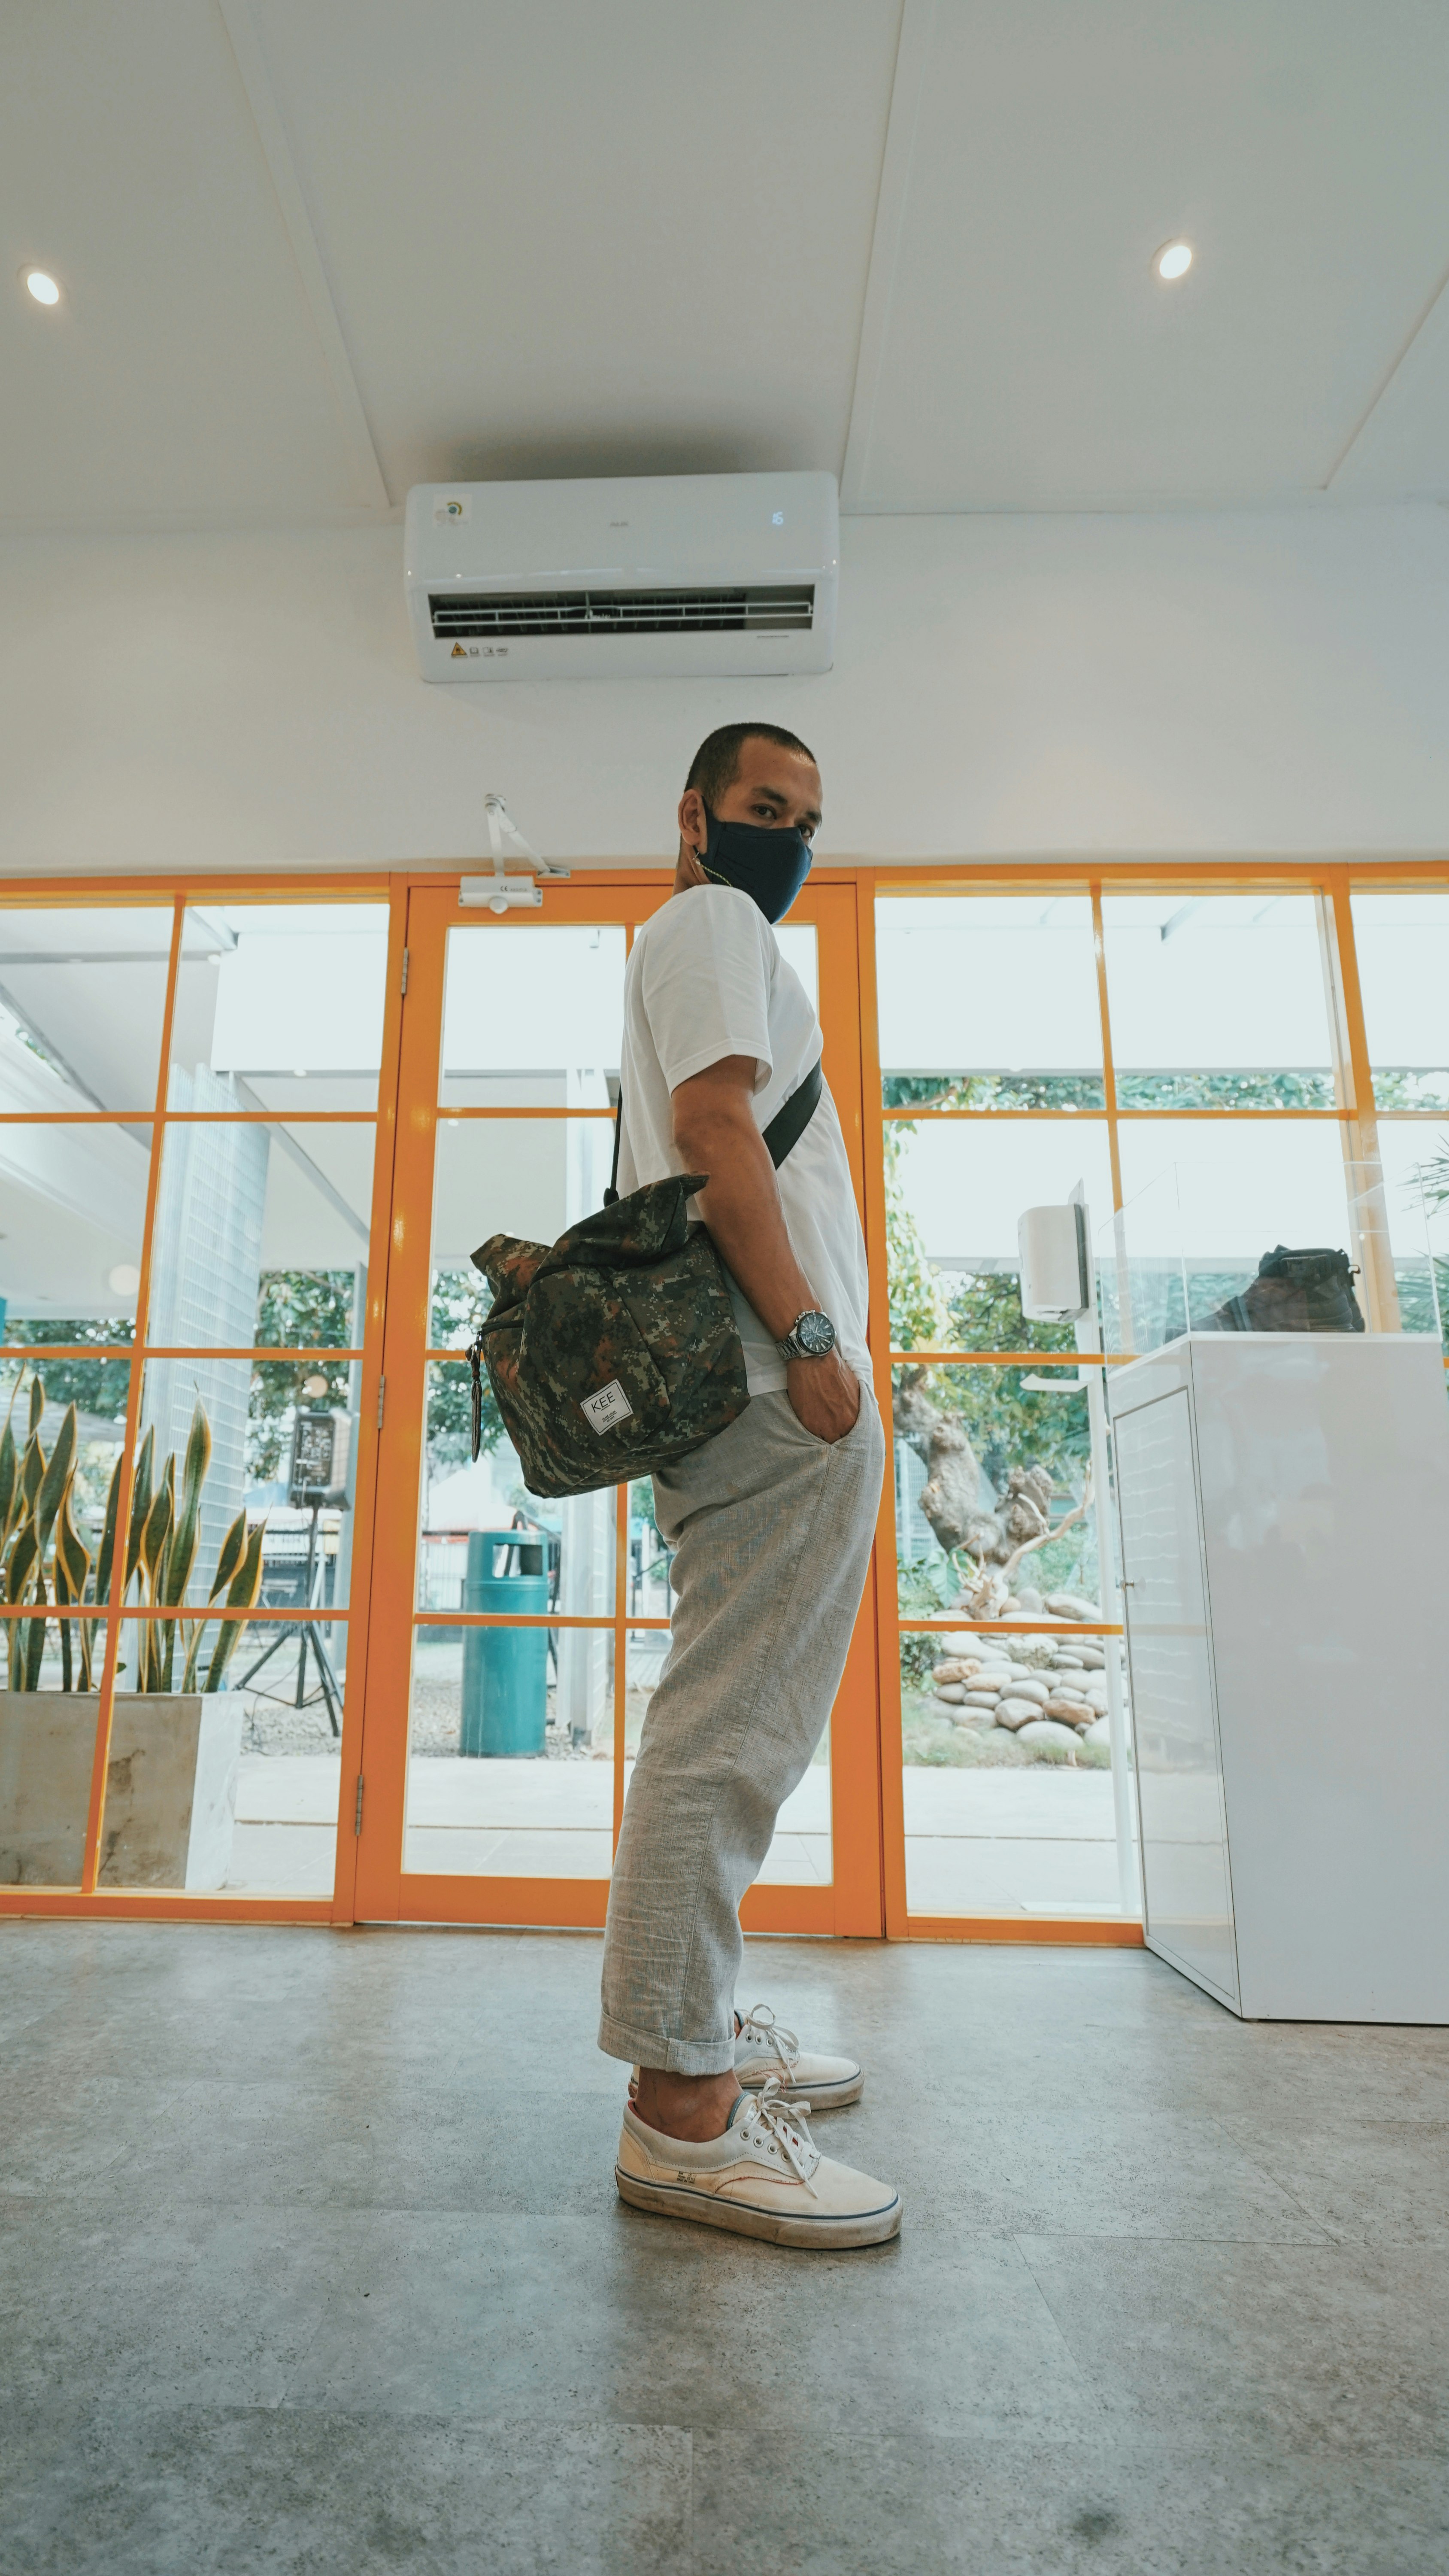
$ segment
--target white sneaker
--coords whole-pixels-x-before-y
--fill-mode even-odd
[[[802,2052],[797,2035],[777,2024],[769,2006],[759,2005],[742,2018],[736,2046],[735,2075],[743,2089],[757,2092],[772,2077],[778,2078],[781,2098],[792,2103],[804,2102],[815,2114],[856,2102],[862,2095],[865,2079],[861,2066],[850,2057]]]
[[[625,2112],[616,2169],[619,2196],[637,2209],[703,2223],[783,2245],[824,2250],[856,2247],[887,2241],[900,2231],[901,2198],[889,2185],[820,2155],[804,2122],[810,2104],[785,2106],[777,2076],[770,2076],[758,2097],[745,2096],[723,2136],[703,2143],[671,2139],[641,2122],[631,2105]]]

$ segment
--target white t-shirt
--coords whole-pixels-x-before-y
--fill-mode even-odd
[[[688,1168],[673,1140],[671,1094],[681,1083],[728,1056],[753,1056],[756,1062],[755,1117],[762,1131],[818,1062],[823,1046],[818,1020],[799,978],[783,959],[771,926],[750,897],[734,888],[706,886],[675,894],[635,938],[626,973],[621,1077],[623,1114],[618,1185],[622,1194]],[[868,1383],[866,1254],[837,1111],[827,1085],[809,1124],[776,1175],[790,1240],[818,1303],[834,1322],[842,1354]],[[788,1377],[772,1336],[732,1280],[730,1284],[752,1394],[784,1390]]]

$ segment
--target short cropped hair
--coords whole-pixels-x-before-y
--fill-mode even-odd
[[[761,738],[813,760],[815,756],[796,734],[768,722],[737,722],[720,727],[708,735],[695,754],[686,781],[686,791],[697,790],[707,808],[716,811],[721,798],[738,776],[742,745],[751,738]]]

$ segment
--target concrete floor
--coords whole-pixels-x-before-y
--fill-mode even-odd
[[[1,1926],[0,2566],[6,2576],[603,2576],[928,2576],[937,2569],[992,2576],[1440,2576],[1449,2560],[1449,2032],[1239,2024],[1147,1954],[751,1942],[742,1989],[812,2036],[858,2043],[871,2072],[865,2103],[818,2124],[821,2143],[901,2182],[908,2216],[898,2245],[847,2256],[785,2253],[623,2210],[610,2175],[623,2073],[592,2048],[598,1953],[593,1937],[12,1923]]]

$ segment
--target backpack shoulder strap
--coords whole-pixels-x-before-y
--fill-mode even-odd
[[[775,1169],[779,1169],[809,1125],[823,1093],[822,1061],[818,1060],[813,1068],[763,1131],[763,1139]],[[610,1182],[604,1194],[603,1206],[610,1207],[618,1201],[617,1185],[622,1115],[622,1083],[615,1116],[613,1153]]]
[[[763,1131],[763,1140],[777,1171],[806,1130],[818,1106],[823,1090],[822,1061],[818,1060],[813,1068]]]

